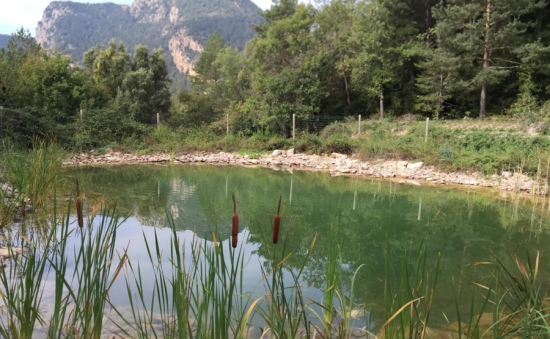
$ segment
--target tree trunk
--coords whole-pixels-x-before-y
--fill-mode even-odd
[[[380,90],[380,119],[383,119],[384,117],[384,96],[383,87],[381,87]]]
[[[490,6],[490,0],[486,0],[486,13],[485,34],[485,38],[483,60],[483,70],[487,69],[489,64],[490,49],[489,48],[489,40],[490,18],[491,11]],[[480,109],[479,116],[481,119],[485,119],[487,114],[486,113],[486,104],[487,88],[487,84],[486,79],[482,81],[480,100]]]
[[[351,106],[351,100],[350,95],[348,82],[346,74],[346,70],[344,62],[342,55],[341,56],[342,67],[342,71],[345,87],[345,88],[347,99],[348,106]]]
[[[440,75],[440,80],[438,94],[438,105],[436,115],[436,120],[440,119],[439,118],[439,115],[442,110],[442,101],[443,103],[442,96],[443,79],[443,75],[441,73]]]

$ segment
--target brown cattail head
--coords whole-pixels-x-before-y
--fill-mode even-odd
[[[236,212],[236,201],[234,195],[232,195],[233,202],[234,206],[234,213],[232,217],[232,248],[236,248],[238,241],[239,224],[239,220],[238,216]]]
[[[78,226],[82,228],[83,226],[83,217],[82,200],[80,196],[79,195],[76,199],[76,204],[75,202],[77,215],[78,222]]]
[[[280,214],[280,209],[282,194],[279,199],[278,205],[277,212],[274,218],[273,231],[272,240],[274,244],[277,244],[278,242],[280,226],[281,218]]]

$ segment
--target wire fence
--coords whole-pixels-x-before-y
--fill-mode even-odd
[[[318,134],[326,127],[332,123],[338,121],[344,121],[346,117],[340,116],[316,115],[308,117],[310,118],[302,119],[296,118],[295,127],[297,131],[301,131],[311,133]]]

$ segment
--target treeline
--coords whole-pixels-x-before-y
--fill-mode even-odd
[[[97,46],[85,53],[83,67],[73,65],[70,56],[57,51],[47,51],[37,44],[28,32],[21,30],[12,36],[7,47],[0,49],[0,130],[0,138],[7,138],[24,146],[30,145],[35,137],[55,139],[63,145],[80,149],[101,146],[130,137],[136,138],[149,133],[148,126],[156,122],[156,112],[169,112],[171,95],[169,89],[170,81],[164,55],[160,48],[151,52],[144,46],[136,46],[132,58],[123,44],[116,44],[113,40],[107,47]]]
[[[383,117],[412,113],[435,118],[485,117],[489,115],[526,114],[538,117],[546,115],[546,104],[550,98],[549,60],[550,56],[550,10],[545,0],[331,0],[316,6],[298,4],[296,0],[281,0],[263,14],[264,22],[256,27],[257,36],[248,43],[243,55],[230,48],[215,34],[211,36],[195,69],[197,75],[192,78],[193,90],[181,94],[177,100],[180,106],[172,108],[184,117],[185,123],[206,123],[215,126],[229,114],[236,132],[251,133],[262,129],[287,134],[293,113],[303,119],[316,115],[357,115]]]
[[[184,138],[189,132],[225,135],[227,115],[230,119],[231,134],[246,136],[255,134],[289,136],[293,113],[302,121],[317,116],[357,116],[381,118],[412,113],[424,117],[439,118],[486,117],[490,115],[511,115],[543,119],[550,108],[550,26],[550,6],[543,0],[332,0],[315,6],[300,4],[295,0],[277,0],[270,9],[262,13],[263,22],[255,26],[256,36],[248,42],[243,51],[230,47],[217,32],[211,35],[191,75],[192,89],[180,91],[172,96],[169,91],[170,80],[162,50],[149,51],[146,47],[136,46],[132,57],[124,45],[112,42],[107,46],[96,46],[84,54],[84,66],[72,66],[70,57],[61,53],[44,50],[23,30],[12,36],[7,48],[0,50],[0,119],[0,136],[30,142],[35,135],[51,135],[70,146],[88,148],[131,139],[145,140],[152,132],[158,112],[174,138]]]

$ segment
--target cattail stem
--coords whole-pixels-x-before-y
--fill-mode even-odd
[[[236,201],[233,193],[232,195],[233,202],[234,208],[234,213],[232,217],[232,247],[235,248],[237,247],[238,240],[239,224],[239,220],[238,216],[236,212]]]
[[[273,230],[272,239],[273,243],[276,244],[278,243],[280,226],[281,219],[280,212],[280,208],[282,195],[280,195],[279,201],[278,203],[277,212],[274,218]]]

